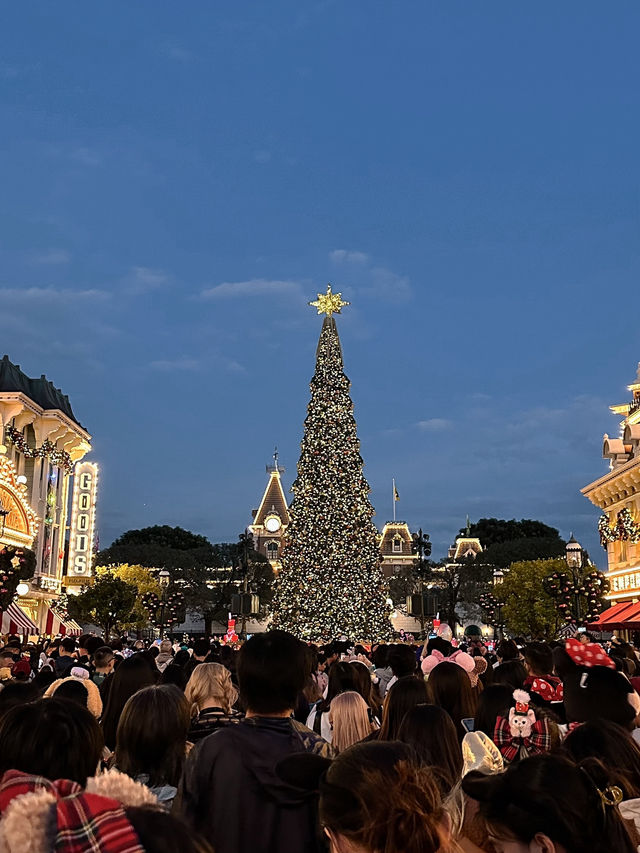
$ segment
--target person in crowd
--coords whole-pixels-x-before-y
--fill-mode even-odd
[[[462,722],[463,719],[475,718],[477,704],[477,698],[472,690],[469,678],[463,668],[456,663],[443,661],[432,670],[427,683],[427,701],[444,709],[450,716],[456,728],[460,742],[467,731]]]
[[[311,711],[305,724],[330,744],[332,737],[332,733],[328,716],[332,700],[337,695],[348,690],[357,690],[358,680],[358,675],[355,669],[348,661],[335,661],[329,671],[329,678],[326,698],[319,702]]]
[[[405,744],[378,741],[358,744],[339,754],[326,770],[326,776],[320,787],[320,821],[329,840],[331,853],[350,851],[366,853],[453,853],[454,847],[450,834],[450,820],[444,808],[437,782],[431,770],[415,761],[411,748]]]
[[[219,663],[201,663],[194,670],[185,688],[185,696],[190,708],[191,722],[187,739],[193,744],[226,725],[237,723],[242,719],[242,714],[233,708],[238,698],[238,689],[233,685],[229,671]]]
[[[147,661],[140,655],[135,655],[123,661],[111,677],[104,682],[102,686],[110,685],[104,704],[103,714],[101,720],[101,724],[104,734],[105,744],[109,750],[114,751],[116,744],[116,733],[121,713],[128,699],[139,690],[156,683],[157,674],[152,671]]]
[[[563,699],[563,687],[560,678],[552,674],[554,665],[552,648],[546,643],[542,642],[533,642],[524,647],[524,659],[527,675],[522,688],[534,697],[538,696],[540,700],[547,704],[561,703]]]
[[[387,660],[392,673],[391,679],[389,679],[385,693],[391,688],[396,681],[406,676],[417,674],[417,665],[416,654],[414,650],[411,646],[400,644],[394,644],[389,649]]]
[[[336,696],[332,702],[329,713],[329,718],[332,730],[332,745],[336,754],[342,752],[350,746],[366,738],[379,727],[372,719],[371,710],[361,695],[354,691],[347,691]]]
[[[236,725],[226,726],[195,745],[186,762],[182,781],[174,808],[193,827],[209,839],[217,853],[282,853],[286,851],[304,851],[310,853],[320,849],[316,833],[316,803],[305,792],[283,784],[275,770],[279,760],[294,753],[305,752],[329,756],[330,748],[322,738],[296,721],[291,717],[297,695],[306,682],[308,658],[304,644],[285,631],[273,631],[252,636],[240,650],[237,669],[241,699],[246,710],[246,718]]]
[[[463,778],[462,787],[465,794],[479,804],[480,812],[487,823],[497,853],[593,853],[636,853],[637,840],[633,839],[622,818],[618,807],[622,796],[620,789],[613,783],[605,767],[595,759],[586,760],[577,765],[565,757],[557,754],[543,754],[530,757],[510,766],[503,774],[485,775],[474,771]]]
[[[200,663],[207,662],[210,652],[210,643],[208,638],[199,638],[194,643],[192,653],[189,660],[185,665],[184,669],[188,679],[190,678],[193,672]]]
[[[150,788],[163,806],[169,807],[175,796],[185,760],[187,736],[190,720],[189,705],[183,693],[173,685],[154,685],[140,690],[128,699],[121,714],[117,729],[114,767]]]
[[[103,708],[102,701],[98,687],[91,681],[88,670],[83,667],[76,666],[71,669],[68,677],[54,681],[44,692],[45,697],[55,696],[77,702],[89,710],[97,720],[101,717]]]
[[[482,732],[492,739],[494,735],[497,717],[507,715],[512,702],[513,689],[505,684],[492,684],[483,691],[478,700],[473,729],[476,732]]]
[[[42,776],[50,780],[70,779],[84,786],[88,777],[94,775],[102,756],[103,744],[102,732],[93,715],[78,703],[53,697],[10,708],[0,720],[0,778],[7,770],[19,770],[25,773]]]
[[[443,798],[447,798],[461,778],[463,767],[463,756],[455,725],[447,712],[438,706],[427,704],[421,704],[415,706],[406,713],[399,727],[396,739],[412,747],[422,766],[431,767]]]
[[[93,664],[94,668],[91,677],[92,680],[97,687],[100,687],[106,678],[114,671],[115,657],[111,648],[107,646],[100,646],[93,654]]]
[[[172,643],[168,638],[161,641],[158,654],[155,661],[157,667],[160,672],[163,672],[166,667],[173,659],[174,655]]]
[[[393,676],[393,672],[388,664],[388,658],[389,646],[381,642],[373,651],[372,659],[374,666],[374,675],[377,680],[378,691],[381,697],[385,695],[388,683]]]
[[[175,686],[184,693],[188,679],[187,673],[183,667],[176,663],[169,663],[162,672],[158,681],[159,684],[169,684]]]
[[[396,740],[400,726],[406,714],[417,705],[429,702],[427,686],[423,678],[411,675],[402,678],[395,682],[389,689],[384,700],[381,726],[378,732],[374,733],[375,739],[387,741]]]
[[[504,662],[495,667],[493,677],[493,684],[505,684],[511,687],[512,691],[516,689],[522,689],[527,676],[527,671],[522,660],[518,659],[513,659]]]
[[[55,662],[54,669],[58,678],[63,678],[67,676],[72,668],[76,663],[76,644],[74,638],[70,637],[64,637],[60,644],[58,657]]]

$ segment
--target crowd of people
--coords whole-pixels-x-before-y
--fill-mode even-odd
[[[628,643],[599,644],[586,634],[560,642],[502,640],[493,652],[477,637],[458,647],[444,630],[421,645],[408,642],[367,647],[340,640],[318,648],[279,630],[253,636],[238,649],[202,638],[190,643],[110,642],[91,635],[34,645],[9,636],[0,651],[0,851],[43,853],[171,853],[460,853],[629,853],[640,849],[640,654]]]

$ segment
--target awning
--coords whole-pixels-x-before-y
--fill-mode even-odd
[[[640,628],[640,602],[631,602],[627,601],[615,605],[602,612],[596,621],[588,625],[589,630],[606,631],[623,628],[632,629]]]
[[[60,616],[55,613],[51,608],[47,607],[47,613],[44,633],[48,635],[55,635],[59,634],[63,636],[77,636],[82,634],[82,628],[74,621],[70,619],[63,621]]]
[[[10,634],[31,635],[35,635],[39,634],[39,630],[37,626],[25,612],[13,601],[2,614],[2,621],[1,625],[2,633]]]

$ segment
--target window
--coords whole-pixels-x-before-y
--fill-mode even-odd
[[[266,555],[269,560],[274,561],[278,559],[278,549],[279,551],[278,543],[274,541],[269,541],[266,545]]]
[[[392,543],[392,547],[393,553],[402,553],[402,544],[403,544],[401,536],[394,536]]]

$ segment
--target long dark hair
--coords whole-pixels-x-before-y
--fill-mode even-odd
[[[149,778],[148,785],[152,787],[167,784],[177,786],[182,772],[186,751],[186,743],[190,722],[190,711],[189,704],[184,695],[175,685],[154,685],[138,691],[126,703],[118,725],[115,758],[116,767],[133,778],[145,773]]]
[[[417,705],[424,704],[428,701],[427,686],[423,679],[415,676],[405,676],[394,683],[387,693],[383,706],[383,715],[380,729],[378,735],[378,740],[385,741],[391,741],[396,740],[400,726],[406,714]]]
[[[149,686],[156,682],[158,673],[154,674],[147,660],[141,655],[135,655],[125,660],[121,664],[109,679],[111,682],[101,720],[105,743],[110,750],[114,750],[116,743],[116,733],[121,713],[128,699],[141,688]]]
[[[354,667],[350,663],[343,661],[336,661],[331,665],[328,675],[328,685],[326,698],[317,705],[317,713],[323,713],[328,711],[330,706],[331,700],[340,693],[350,690],[358,692],[357,685],[357,674]]]
[[[576,763],[591,756],[600,759],[608,768],[615,784],[621,788],[625,799],[640,798],[640,748],[629,732],[618,724],[604,719],[600,719],[595,722],[587,722],[573,730],[562,744],[563,749]]]
[[[439,664],[432,670],[427,683],[428,701],[444,709],[450,716],[455,726],[460,741],[466,732],[461,723],[461,719],[475,717],[477,698],[472,689],[468,675],[458,664],[445,661]]]
[[[404,744],[374,741],[354,745],[338,755],[329,768],[320,787],[320,820],[330,833],[346,838],[360,849],[390,853],[436,853],[443,850],[443,824],[444,811],[439,790],[430,769],[419,765],[411,748]]]
[[[511,765],[505,773],[492,777],[473,772],[464,777],[462,784],[463,791],[470,797],[480,802],[480,811],[487,822],[491,835],[502,840],[515,840],[527,845],[540,833],[570,853],[636,853],[636,844],[632,841],[616,805],[603,803],[602,795],[609,802],[614,803],[610,777],[603,764],[595,759],[587,759],[578,766],[566,757],[558,754],[550,753],[530,757]]]
[[[455,725],[449,715],[444,709],[428,704],[421,704],[413,708],[406,713],[397,733],[398,740],[412,746],[422,764],[432,768],[439,784],[442,795],[446,797],[461,778],[463,767],[463,756]]]

